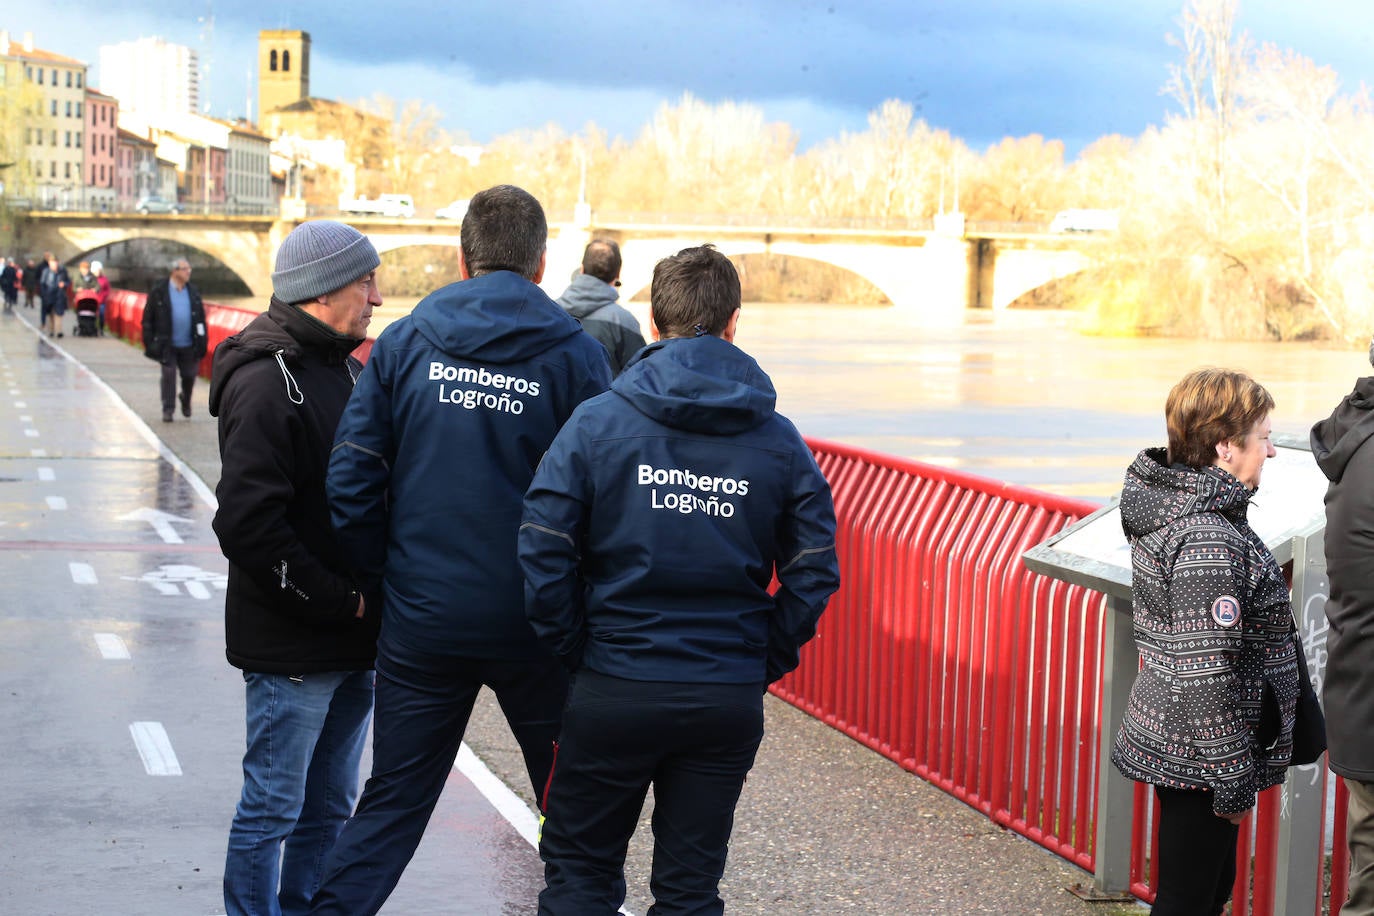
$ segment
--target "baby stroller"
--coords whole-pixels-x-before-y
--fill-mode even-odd
[[[99,309],[98,300],[92,296],[77,298],[75,305],[75,312],[77,319],[77,326],[74,332],[74,336],[98,337],[98,321]]]

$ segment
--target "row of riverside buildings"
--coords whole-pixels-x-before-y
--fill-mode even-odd
[[[230,121],[199,114],[199,67],[195,50],[151,37],[100,48],[100,90],[90,84],[87,63],[35,46],[32,32],[19,39],[0,27],[0,198],[36,209],[119,211],[174,206],[185,212],[257,215],[277,213],[286,194],[300,197],[302,165],[320,162],[334,175],[330,191],[351,185],[354,177],[342,136],[332,136],[319,117],[322,110],[355,118],[373,118],[338,102],[309,98],[309,34],[301,31],[264,31],[259,34],[258,99],[263,125],[244,119]]]

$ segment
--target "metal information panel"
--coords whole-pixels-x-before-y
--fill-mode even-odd
[[[1273,436],[1277,455],[1264,463],[1260,487],[1250,503],[1248,522],[1282,565],[1293,557],[1293,539],[1324,526],[1324,499],[1328,481],[1316,465],[1307,443],[1292,436]],[[1121,526],[1120,513],[1114,497],[1112,503],[1024,553],[1023,561],[1034,572],[1124,598],[1130,598],[1131,561],[1130,549]]]

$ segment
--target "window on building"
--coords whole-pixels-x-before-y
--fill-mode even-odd
[[[56,161],[50,161],[50,177],[55,179],[56,177],[57,165]]]
[[[56,129],[50,131],[50,137],[51,145],[55,147],[56,145]]]
[[[73,75],[72,71],[66,71],[66,85],[68,88],[72,87],[73,81]]]
[[[75,135],[75,146],[80,148],[82,144],[82,131],[77,131]]]
[[[79,72],[76,75],[76,88],[83,88],[83,74]]]
[[[51,85],[56,87],[59,83],[58,78],[58,72],[54,67],[51,71]]]
[[[283,63],[281,68],[285,73],[290,71],[290,50],[284,50],[282,56]]]
[[[72,104],[70,100],[65,101],[65,114],[68,118],[72,116]]]
[[[273,72],[278,70],[278,52],[274,49],[269,52],[269,70]]]
[[[37,85],[44,85],[44,71],[40,68],[37,72]]]
[[[76,103],[76,117],[79,118],[83,116],[83,103],[79,99]]]
[[[71,178],[71,162],[64,162],[64,178]]]
[[[35,168],[35,177],[40,178],[42,177],[42,169],[41,162],[35,160],[34,164]]]
[[[51,115],[56,117],[58,113],[58,104],[56,98],[51,101]]]
[[[31,82],[34,78],[33,67],[26,65],[25,70],[25,75]]]
[[[71,132],[67,130],[64,134],[64,145],[69,148],[71,147]]]

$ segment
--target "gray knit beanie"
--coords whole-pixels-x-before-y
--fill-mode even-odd
[[[272,280],[274,293],[278,299],[291,304],[303,302],[341,288],[379,267],[380,258],[371,242],[356,229],[336,221],[318,220],[300,224],[284,239],[277,253]]]

